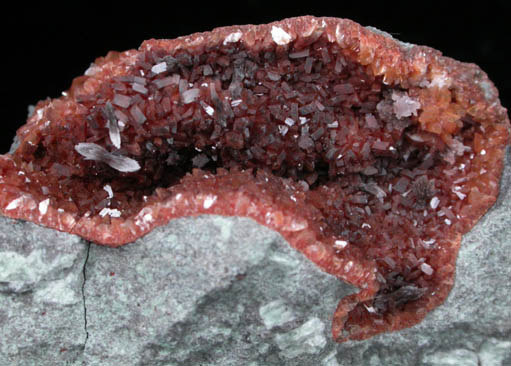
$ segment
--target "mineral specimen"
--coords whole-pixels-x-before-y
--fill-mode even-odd
[[[343,19],[302,17],[260,26],[233,26],[171,40],[148,40],[137,50],[111,53],[95,61],[61,98],[39,102],[26,124],[17,131],[18,142],[12,153],[0,156],[0,211],[6,216],[23,219],[79,235],[97,243],[112,246],[128,243],[176,217],[206,214],[246,216],[281,233],[288,242],[324,270],[360,288],[360,292],[342,299],[335,313],[332,330],[336,341],[364,339],[384,331],[397,330],[417,324],[428,312],[443,302],[453,284],[456,258],[462,234],[469,230],[494,202],[498,193],[504,150],[509,138],[509,121],[494,86],[477,66],[454,61],[427,47],[404,44],[383,33]]]

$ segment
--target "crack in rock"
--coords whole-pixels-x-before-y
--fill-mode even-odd
[[[90,250],[91,244],[89,241],[87,244],[87,250],[85,259],[82,271],[83,277],[82,287],[81,288],[83,304],[84,314],[84,326],[85,334],[86,334],[84,343],[83,347],[85,351],[85,348],[89,337],[89,333],[87,327],[87,311],[85,295],[85,284],[87,279],[86,274],[86,268],[89,257]]]

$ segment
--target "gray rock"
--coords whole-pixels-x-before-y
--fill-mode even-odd
[[[85,350],[87,365],[194,365],[202,363],[214,365],[241,365],[264,360],[267,365],[295,364],[301,361],[307,363],[324,350],[334,348],[330,341],[330,320],[339,298],[356,290],[321,271],[301,254],[293,249],[274,232],[261,227],[250,219],[204,216],[193,219],[180,219],[156,230],[134,243],[117,249],[94,246],[90,249],[85,287],[88,339]]]
[[[87,244],[76,237],[22,222],[0,218],[0,365],[229,365],[317,365],[326,366],[359,365],[511,365],[511,170],[509,155],[498,202],[470,233],[464,237],[458,260],[456,283],[446,303],[429,314],[421,324],[399,332],[384,334],[362,342],[333,343],[330,332],[331,318],[339,299],[354,290],[316,267],[288,245],[279,235],[247,219],[206,216],[175,220],[132,244],[116,249]]]
[[[87,244],[78,237],[41,227],[31,223],[0,217],[0,365],[54,365],[56,358],[63,365],[71,365],[82,357],[86,335],[84,325],[84,309],[82,291],[83,271],[87,250]]]

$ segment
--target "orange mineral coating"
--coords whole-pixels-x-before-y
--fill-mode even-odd
[[[258,26],[231,26],[172,40],[148,40],[137,50],[113,52],[95,62],[61,98],[39,102],[33,114],[17,132],[17,143],[9,154],[0,156],[0,211],[5,216],[27,220],[113,247],[131,242],[173,218],[206,214],[246,216],[280,233],[295,248],[327,272],[358,287],[360,291],[341,300],[334,315],[332,333],[337,342],[365,339],[379,333],[407,328],[421,321],[426,314],[444,301],[453,284],[456,257],[462,237],[497,199],[505,149],[509,139],[509,120],[492,83],[476,65],[457,62],[432,49],[402,43],[382,32],[361,26],[349,20],[306,16]]]

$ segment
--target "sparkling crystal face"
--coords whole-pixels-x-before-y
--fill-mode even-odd
[[[327,271],[361,288],[361,292],[342,300],[334,318],[334,336],[339,340],[362,339],[385,330],[399,329],[416,323],[431,309],[443,301],[450,288],[461,233],[465,232],[495,199],[503,149],[508,139],[506,120],[485,120],[465,105],[452,76],[432,72],[421,76],[406,74],[400,64],[383,64],[388,51],[381,51],[381,61],[374,61],[375,50],[388,40],[364,30],[357,47],[351,46],[349,29],[361,30],[359,26],[348,22],[339,34],[340,20],[317,21],[313,18],[298,18],[295,28],[322,24],[319,31],[307,31],[305,36],[283,24],[261,26],[267,37],[254,47],[249,29],[211,32],[213,41],[201,47],[169,47],[168,41],[151,41],[137,51],[108,55],[75,81],[70,95],[40,104],[28,124],[20,129],[21,144],[15,153],[0,160],[3,214],[29,219],[109,245],[122,245],[177,216],[207,213],[248,216],[280,232],[295,247]],[[409,63],[402,62],[409,70],[422,69],[426,50]],[[180,41],[191,46],[199,38]]]

